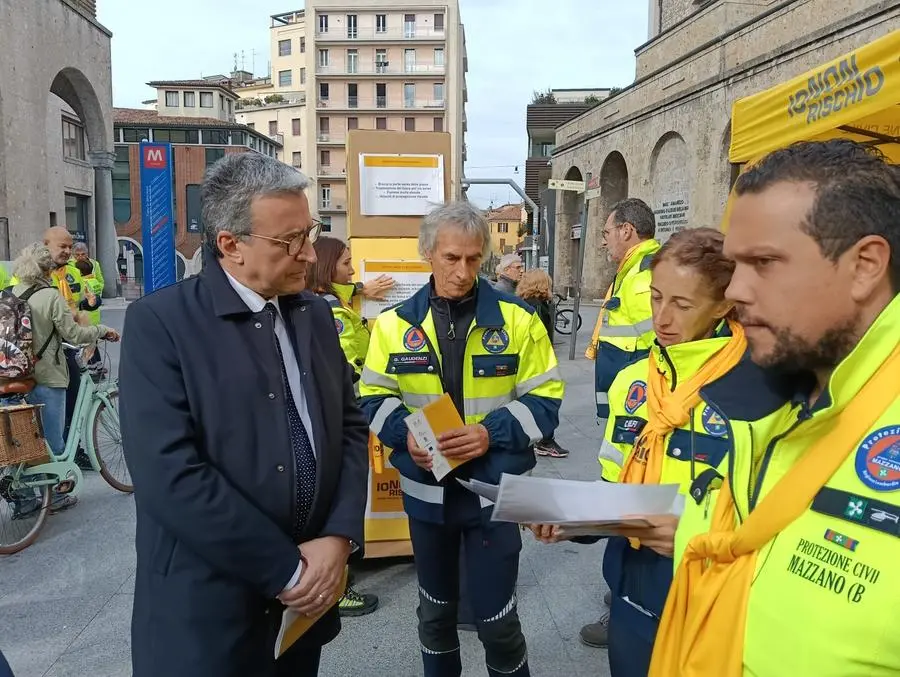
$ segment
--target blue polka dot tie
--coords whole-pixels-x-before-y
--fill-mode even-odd
[[[296,510],[293,537],[299,539],[312,505],[316,483],[316,460],[310,439],[298,411],[290,389],[281,346],[274,329],[277,318],[277,311],[273,303],[266,303],[265,310],[272,320],[273,334],[281,367],[290,436],[294,459],[296,482]]]

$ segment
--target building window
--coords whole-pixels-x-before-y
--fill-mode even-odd
[[[359,121],[357,117],[347,117],[347,126],[348,130],[354,130],[358,129],[358,125]]]
[[[84,196],[65,193],[64,196],[67,228],[76,242],[86,242],[87,226],[87,215],[90,198]]]
[[[184,92],[183,97],[184,107],[189,108],[196,107],[196,96],[195,92]]]
[[[292,136],[301,136],[301,118],[295,118],[291,120],[292,128]]]
[[[416,18],[415,14],[406,14],[404,18],[404,38],[414,38],[416,34]]]
[[[444,31],[444,14],[434,14],[434,31]]]
[[[216,162],[221,159],[225,157],[225,149],[221,148],[206,148],[205,151],[205,162],[207,169]]]
[[[434,101],[436,105],[443,105],[444,101],[444,83],[434,83],[433,90]]]
[[[211,145],[228,145],[229,141],[229,131],[220,129],[203,129],[202,131],[203,143]]]
[[[243,131],[231,131],[231,145],[240,145],[242,146],[247,144],[247,133]]]
[[[376,83],[376,108],[387,108],[386,83]]]
[[[269,136],[275,136],[278,132],[278,124],[277,120],[269,121]]]
[[[415,93],[416,89],[414,83],[405,83],[403,88],[404,96],[404,107],[409,108],[415,107]]]
[[[347,57],[347,73],[352,74],[357,73],[358,69],[358,59],[359,57],[357,49],[348,49],[346,59]]]
[[[357,108],[359,104],[358,97],[358,85],[355,83],[348,83],[347,87],[348,97],[348,108]]]
[[[153,129],[153,135],[154,141],[161,142],[188,144],[199,144],[199,131],[196,129]]]
[[[116,146],[115,151],[116,156],[112,172],[113,210],[115,223],[122,224],[129,222],[132,214],[131,205],[130,153],[130,148],[126,146]]]
[[[145,139],[149,139],[149,129],[145,128],[122,128],[122,141],[128,143],[138,143]]]
[[[292,153],[292,166],[299,169],[302,168],[302,154],[299,150]]]
[[[383,117],[376,117],[376,130],[387,130],[387,118]]]
[[[331,204],[331,188],[330,184],[322,184],[320,188],[321,202],[321,207],[325,209],[330,208]]]
[[[507,223],[499,223],[498,226],[498,233],[508,233],[508,228],[509,224]]]
[[[213,92],[200,92],[200,108],[213,108]]]
[[[415,132],[415,118],[411,117],[405,117],[404,120],[404,130],[408,132]]]
[[[290,56],[292,52],[291,41],[289,38],[284,40],[279,40],[278,45],[278,52],[280,57]]]
[[[227,111],[229,116],[232,116],[233,112],[233,103],[231,99],[227,99]]]
[[[300,37],[299,40],[300,48],[300,52],[301,54],[306,52],[306,41],[305,37]]]
[[[319,18],[319,33],[327,33],[329,29],[329,18],[327,14],[320,14],[318,18]]]
[[[416,68],[416,53],[415,49],[404,49],[404,72],[409,73],[415,72]]]
[[[84,130],[82,126],[63,117],[62,122],[63,157],[72,159],[85,160],[85,145]]]
[[[330,118],[326,117],[321,117],[319,120],[319,135],[327,141],[330,131]]]
[[[443,117],[435,117],[433,120],[433,132],[444,132],[443,121]]]
[[[330,167],[331,161],[330,150],[320,150],[320,167],[326,168]]]
[[[358,38],[358,16],[354,14],[354,15],[346,15],[347,37],[350,39],[354,39]]]
[[[166,107],[173,108],[178,108],[180,104],[179,103],[180,96],[178,91],[165,91],[165,103]]]
[[[301,68],[300,71],[300,84],[303,85],[306,83],[306,68]]]
[[[318,63],[319,67],[323,68],[327,68],[330,62],[329,51],[328,49],[318,49]]]
[[[319,99],[323,101],[328,101],[330,96],[330,88],[329,83],[320,83],[319,88]]]
[[[322,232],[331,232],[332,228],[332,218],[329,214],[328,216],[322,216],[320,220]]]
[[[434,48],[434,65],[442,68],[445,64],[445,54],[443,48]]]
[[[226,108],[226,97],[220,94],[219,96],[220,104],[220,110],[221,112],[225,112]]]
[[[387,14],[376,14],[376,33],[387,33]]]
[[[279,87],[290,87],[292,84],[292,70],[284,70],[278,72],[278,81]]]

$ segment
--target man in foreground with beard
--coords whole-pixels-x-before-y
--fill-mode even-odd
[[[728,420],[728,438],[732,443],[726,479],[719,490],[693,492],[676,537],[676,575],[657,638],[650,674],[654,677],[846,676],[884,677],[900,673],[900,635],[894,626],[900,595],[900,401],[900,172],[876,151],[851,141],[804,142],[772,153],[738,179],[725,251],[737,264],[727,295],[744,324],[752,358],[703,391],[704,399]]]

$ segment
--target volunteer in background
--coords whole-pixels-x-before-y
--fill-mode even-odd
[[[362,370],[369,342],[369,332],[366,321],[350,304],[356,289],[352,281],[354,273],[349,246],[336,238],[321,236],[313,244],[316,254],[316,263],[307,270],[307,288],[323,297],[330,305],[341,346],[346,358],[358,376]],[[356,591],[349,580],[346,589],[338,604],[340,616],[350,617],[366,615],[375,611],[378,606],[378,597],[373,594],[363,594]]]
[[[611,413],[602,443],[612,458],[603,462],[603,479],[636,484],[679,484],[681,494],[688,496],[693,485],[705,494],[705,487],[723,478],[716,470],[727,454],[727,424],[699,397],[701,388],[732,369],[747,351],[743,329],[735,321],[725,319],[732,306],[724,297],[735,264],[723,256],[723,234],[710,228],[684,230],[672,236],[653,258],[651,292],[654,330],[657,338],[648,357],[624,368],[609,390]],[[677,517],[655,519],[655,532],[641,531],[640,547],[633,547],[624,536],[608,540],[602,568],[612,593],[609,629],[609,657],[612,677],[647,677],[655,634],[672,578],[672,553]],[[556,530],[546,527],[534,533],[552,542]]]
[[[900,171],[871,147],[845,140],[799,143],[773,152],[738,178],[724,253],[737,263],[727,294],[745,328],[753,362],[767,369],[764,378],[746,362],[704,390],[703,395],[728,422],[731,445],[727,483],[696,502],[690,501],[679,526],[677,556],[680,562],[658,634],[651,669],[653,677],[788,675],[795,677],[894,676],[900,673],[900,635],[895,630],[900,590],[900,368]]]
[[[497,277],[494,287],[498,290],[513,295],[516,293],[516,288],[522,276],[524,270],[524,266],[522,261],[518,254],[510,253],[502,256],[495,270]]]
[[[595,360],[595,394],[598,423],[609,418],[609,389],[617,375],[626,365],[647,356],[653,340],[650,295],[650,262],[660,246],[655,239],[655,217],[651,208],[639,198],[629,198],[614,204],[601,233],[601,242],[611,259],[618,267],[613,281],[608,290],[585,357]],[[588,646],[601,647],[608,643],[608,616],[604,615],[598,622],[585,625],[580,632],[581,641]],[[604,458],[601,448],[600,461]]]
[[[498,484],[502,473],[522,474],[536,465],[530,446],[554,432],[564,391],[552,346],[540,319],[527,304],[478,281],[478,271],[490,245],[489,225],[482,212],[468,202],[453,202],[437,209],[424,218],[419,237],[419,252],[434,270],[431,281],[408,300],[382,313],[376,320],[361,381],[362,406],[371,423],[371,429],[392,452],[391,462],[400,472],[404,506],[407,511],[419,585],[419,633],[425,677],[450,677],[462,674],[457,623],[460,542],[464,541],[466,568],[479,638],[484,646],[489,676],[529,675],[526,645],[519,621],[515,593],[521,544],[520,530],[516,524],[490,522],[490,507],[455,481],[458,476]],[[437,437],[440,450],[447,458],[465,462],[441,482],[434,480],[429,453],[417,447],[405,424],[407,415],[448,392],[465,425]]]
[[[553,327],[553,322],[551,317],[552,281],[547,273],[539,269],[533,269],[523,273],[516,289],[516,295],[533,307],[550,337]],[[552,436],[540,441],[534,445],[535,453],[540,456],[546,456],[556,458],[565,458],[569,456],[569,451],[561,447]]]
[[[81,262],[87,263],[90,268],[88,273],[81,273],[85,279],[91,278],[98,284],[90,286],[95,294],[102,294],[103,287],[105,282],[101,266],[98,261],[89,257],[89,253],[87,245],[82,242],[76,242],[72,248],[72,254],[73,258],[71,263],[77,264]],[[100,291],[95,291],[98,287]]]

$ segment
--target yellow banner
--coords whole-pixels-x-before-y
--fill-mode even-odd
[[[366,167],[414,168],[429,168],[436,169],[439,165],[439,156],[386,156],[380,155],[376,156],[368,155],[364,155],[363,160]]]
[[[729,158],[732,163],[744,163],[799,140],[840,136],[859,138],[853,129],[892,130],[891,136],[898,136],[900,92],[900,29],[815,69],[765,91],[735,102],[732,113],[732,135]],[[844,126],[854,128],[849,130],[837,129]]]
[[[365,260],[365,271],[371,273],[431,273],[431,267],[427,262],[419,261],[377,261]]]

